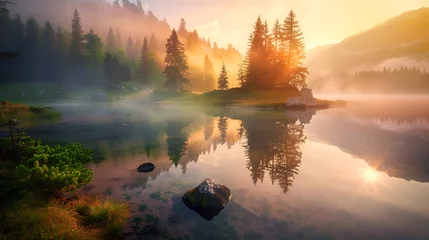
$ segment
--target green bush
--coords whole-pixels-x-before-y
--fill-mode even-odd
[[[24,134],[21,136],[16,136],[15,141],[20,143],[16,143],[16,151],[15,155],[10,138],[0,139],[0,149],[6,149],[0,167],[0,188],[2,188],[0,195],[0,200],[2,200],[31,191],[40,191],[48,193],[53,193],[59,190],[67,192],[72,192],[91,181],[94,173],[83,165],[91,160],[92,152],[78,143],[74,143],[64,147],[58,146],[51,147],[40,142]]]

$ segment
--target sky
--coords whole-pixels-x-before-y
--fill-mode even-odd
[[[429,0],[142,0],[143,4],[155,14],[160,19],[166,18],[171,27],[177,28],[182,17],[186,20],[188,30],[196,29],[202,37],[208,37],[222,47],[226,47],[229,42],[243,53],[246,49],[248,36],[252,31],[253,25],[259,15],[272,27],[276,19],[283,21],[290,10],[295,11],[303,33],[307,49],[339,42],[351,35],[364,31],[393,17],[407,11],[429,6]]]

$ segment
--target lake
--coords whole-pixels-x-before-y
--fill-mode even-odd
[[[82,190],[88,193],[102,193],[105,197],[126,201],[133,207],[127,233],[146,226],[145,220],[158,222],[157,227],[176,239],[246,239],[429,239],[429,101],[418,102],[386,101],[356,103],[348,108],[301,112],[230,108],[209,108],[166,105],[149,105],[138,103],[123,103],[53,104],[54,109],[62,112],[60,121],[25,128],[31,135],[43,139],[45,143],[62,144],[78,141],[94,151],[94,162],[88,166],[94,171],[94,180]],[[181,199],[184,193],[209,177],[231,189],[232,198],[223,210],[209,222],[185,206]],[[135,169],[144,162],[153,162],[156,167],[152,173],[139,173]],[[142,240],[156,238],[155,236],[143,236]],[[136,235],[129,234],[129,239],[137,239]]]

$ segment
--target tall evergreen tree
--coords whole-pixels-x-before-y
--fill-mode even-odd
[[[218,128],[220,133],[221,139],[221,144],[223,145],[225,143],[227,134],[228,126],[228,118],[226,117],[220,117],[218,121]]]
[[[305,47],[301,30],[300,29],[299,24],[293,11],[290,11],[289,16],[285,19],[283,27],[283,42],[285,53],[286,54],[285,59],[286,59],[284,69],[286,77],[284,84],[295,86],[302,87],[306,86],[306,77],[308,73],[307,69],[304,67],[302,65],[305,58]]]
[[[93,29],[91,29],[89,33],[84,36],[85,45],[85,49],[84,53],[86,62],[92,65],[96,64],[100,64],[103,62],[104,56],[104,47],[102,41],[99,36],[95,33]]]
[[[165,88],[172,92],[183,91],[190,85],[187,77],[189,74],[189,68],[187,62],[187,58],[185,54],[184,46],[179,40],[174,28],[170,36],[167,40],[166,48],[165,67],[164,73],[167,79],[165,83]]]
[[[227,90],[229,85],[227,72],[225,64],[223,62],[222,68],[218,81],[218,89],[221,90]]]
[[[273,68],[272,73],[272,77],[274,81],[276,88],[279,84],[278,82],[280,77],[282,62],[282,60],[280,52],[280,48],[282,37],[282,27],[278,19],[277,19],[273,28],[272,33],[273,53],[272,58]]]
[[[55,32],[52,26],[48,20],[45,24],[43,31],[43,43],[45,47],[48,51],[50,51],[54,49],[55,41],[56,35],[55,37]]]
[[[39,25],[34,17],[31,17],[27,19],[26,26],[26,34],[25,32],[26,44],[27,48],[32,52],[36,51],[41,44],[42,36]]]
[[[109,29],[107,38],[106,43],[106,48],[110,53],[114,53],[115,52],[117,47],[116,46],[116,40],[114,32],[111,26]]]
[[[134,43],[130,35],[127,41],[126,52],[126,53],[129,58],[133,59],[135,58],[134,53]]]
[[[215,89],[216,85],[214,74],[214,68],[213,64],[206,54],[204,61],[204,85],[205,91],[211,91]]]
[[[242,87],[245,85],[246,78],[245,67],[245,63],[243,62],[244,63],[239,64],[238,75],[239,86]]]
[[[266,70],[267,72],[266,63],[264,60],[264,55],[266,54],[265,49],[264,43],[265,39],[265,28],[260,17],[258,17],[256,23],[255,23],[248,55],[248,60],[246,82],[246,86],[253,88],[263,88],[263,81],[266,76]]]
[[[73,14],[72,23],[71,42],[70,41],[71,54],[75,57],[80,57],[83,53],[84,48],[83,41],[83,32],[81,23],[81,19],[79,13],[77,9],[75,9]]]
[[[117,27],[116,32],[116,38],[115,42],[117,50],[118,49],[122,49],[123,47],[122,39],[119,29],[119,27]]]
[[[151,58],[149,50],[148,42],[146,37],[145,36],[143,43],[141,51],[140,64],[140,71],[141,77],[144,83],[148,84],[148,79],[150,72],[151,66],[150,61],[151,63]]]
[[[182,19],[181,17],[180,23],[179,30],[178,28],[177,34],[182,38],[186,39],[186,38],[188,34],[188,32],[186,28],[186,22],[183,17]]]

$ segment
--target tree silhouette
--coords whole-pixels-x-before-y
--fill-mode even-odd
[[[167,80],[165,83],[165,88],[172,92],[185,91],[189,84],[189,80],[187,77],[189,74],[188,70],[189,70],[183,44],[179,40],[176,32],[174,28],[171,34],[167,41],[166,47],[165,68],[164,73],[166,76]]]
[[[238,76],[239,86],[242,87],[245,85],[246,77],[245,68],[244,64],[246,63],[242,62],[244,63],[239,64]]]
[[[148,84],[148,79],[150,72],[150,67],[151,58],[149,50],[148,42],[146,37],[145,36],[143,43],[141,51],[140,60],[140,72],[142,80],[144,83]]]
[[[214,127],[214,118],[212,116],[206,115],[204,117],[204,138],[206,141],[211,138],[211,137],[213,133]]]
[[[188,33],[187,29],[186,28],[186,22],[183,17],[182,19],[181,17],[180,24],[179,28],[177,32],[180,37],[185,38],[187,37]]]
[[[221,141],[222,146],[225,142],[227,134],[228,124],[228,118],[224,117],[220,117],[218,121],[218,128],[220,132],[221,140]]]
[[[187,125],[182,122],[178,121],[173,121],[175,122],[168,122],[167,127],[166,133],[167,135],[167,141],[168,155],[175,166],[177,167],[179,164],[181,157],[185,155],[187,149],[188,143],[188,137],[187,133],[183,132],[183,128]]]
[[[81,23],[81,19],[79,13],[77,9],[75,9],[73,14],[72,23],[71,41],[70,44],[71,53],[75,60],[75,61],[79,61],[81,56],[83,55],[84,46],[83,41],[83,32]]]
[[[221,90],[227,90],[228,88],[229,83],[228,81],[228,77],[225,65],[223,62],[222,68],[218,81],[218,89]]]
[[[298,171],[301,161],[302,156],[300,147],[305,141],[305,137],[303,132],[304,128],[303,124],[290,123],[289,120],[258,120],[253,121],[243,121],[247,143],[244,145],[246,150],[247,162],[247,167],[250,171],[252,180],[255,184],[259,181],[263,181],[266,173],[268,173],[273,184],[277,182],[285,194],[289,189]]]
[[[293,11],[290,11],[289,16],[285,19],[283,27],[283,37],[282,42],[283,48],[286,54],[286,62],[284,68],[286,76],[286,84],[302,87],[306,87],[306,77],[308,73],[307,69],[302,66],[305,55],[305,47],[301,31],[296,16]]]

